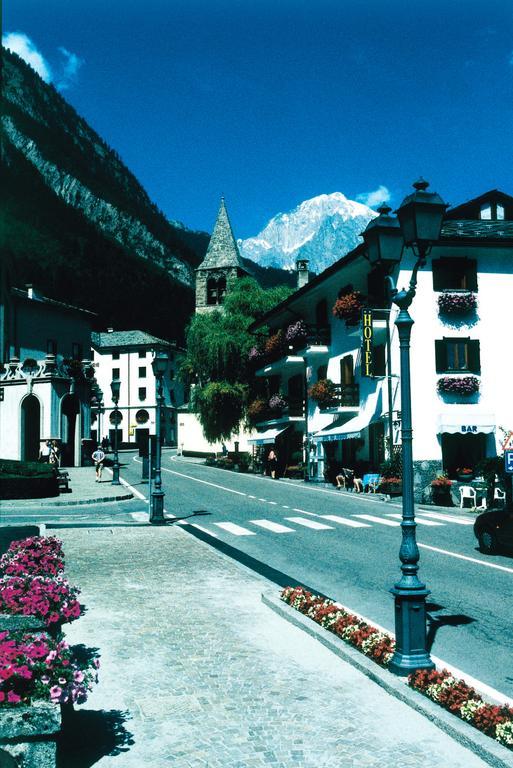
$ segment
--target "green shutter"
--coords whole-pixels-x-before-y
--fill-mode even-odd
[[[466,286],[467,290],[473,291],[477,291],[478,287],[477,282],[477,262],[472,259],[468,259],[466,266]]]
[[[467,342],[468,346],[468,367],[470,372],[477,374],[481,373],[480,358],[480,344],[479,340],[470,340]]]
[[[445,340],[435,340],[435,364],[437,373],[444,373],[447,369],[447,356]]]

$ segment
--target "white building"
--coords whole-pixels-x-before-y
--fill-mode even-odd
[[[54,440],[60,445],[62,466],[80,465],[82,460],[82,441],[90,437],[90,378],[93,372],[90,363],[90,338],[93,313],[40,295],[31,285],[25,289],[9,288],[6,271],[2,270],[0,295],[0,457],[18,460],[37,460],[43,442]]]
[[[495,190],[447,211],[440,239],[433,247],[427,266],[419,272],[417,294],[409,311],[414,321],[411,352],[413,439],[416,495],[442,468],[453,478],[460,467],[475,468],[481,459],[501,452],[502,429],[513,430],[511,383],[513,379],[513,355],[507,327],[508,309],[513,297],[513,198]],[[315,445],[317,477],[340,466],[359,467],[360,471],[377,470],[389,452],[388,439],[390,425],[395,446],[400,443],[399,353],[393,305],[390,313],[391,367],[386,371],[386,345],[388,305],[385,299],[383,274],[370,267],[362,244],[280,304],[252,326],[255,332],[265,326],[293,337],[292,326],[302,319],[308,330],[256,365],[256,376],[266,382],[266,397],[280,392],[286,404],[258,424],[260,432],[276,444],[284,465],[306,443]],[[359,297],[361,293],[363,307],[374,308],[373,335],[374,376],[367,377],[362,362],[362,324],[350,325],[332,314],[336,299],[353,294],[356,303]],[[416,258],[407,249],[394,274],[398,287],[407,287]],[[321,404],[306,394],[316,382],[333,382],[336,390]],[[468,310],[447,312],[463,303]]]
[[[103,394],[103,408],[95,408],[93,413],[92,436],[96,441],[108,436],[113,446],[115,427],[114,405],[110,386],[113,379],[119,379],[121,383],[118,407],[120,418],[118,429],[118,445],[133,446],[155,433],[156,395],[156,379],[151,365],[156,350],[166,351],[169,360],[168,369],[163,378],[164,405],[162,411],[161,433],[165,445],[177,445],[177,429],[176,410],[183,402],[183,388],[177,378],[177,355],[180,351],[175,342],[165,341],[140,330],[122,331],[110,331],[92,334],[92,346],[96,380]]]

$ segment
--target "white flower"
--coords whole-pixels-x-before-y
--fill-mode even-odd
[[[470,722],[473,720],[476,712],[483,703],[474,699],[469,699],[462,704],[460,708],[460,714],[463,719]]]
[[[496,740],[505,745],[513,746],[513,721],[509,721],[507,722],[498,724],[496,727]]]

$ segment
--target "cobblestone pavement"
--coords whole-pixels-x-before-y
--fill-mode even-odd
[[[392,697],[303,632],[284,621],[261,603],[261,592],[273,586],[176,527],[61,530],[69,579],[80,586],[87,613],[67,630],[68,641],[100,648],[102,656],[99,684],[79,713],[85,722],[78,744],[82,757],[65,765],[128,768],[305,768],[395,768],[399,765],[409,768],[475,768],[486,765],[413,710]],[[117,736],[103,738],[107,748],[86,728],[95,718],[94,711],[102,710],[105,728],[114,723]],[[93,741],[96,745],[93,760],[84,756]],[[123,743],[123,728],[131,735],[130,743]]]

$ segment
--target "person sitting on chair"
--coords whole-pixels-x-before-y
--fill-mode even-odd
[[[336,485],[337,489],[343,488],[349,490],[353,489],[354,485],[354,473],[352,470],[345,468],[341,468],[340,472],[335,476]]]

